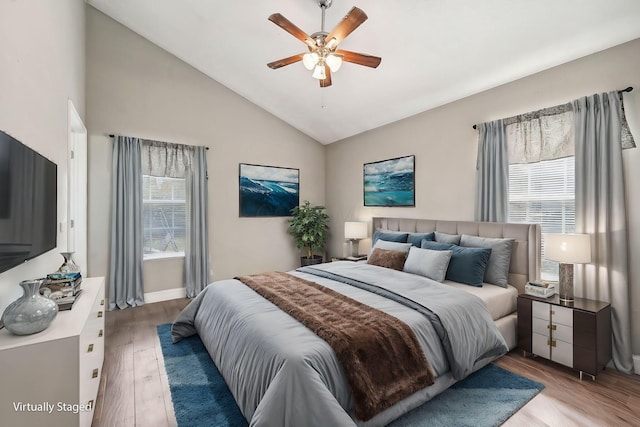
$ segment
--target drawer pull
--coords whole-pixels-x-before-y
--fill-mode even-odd
[[[550,310],[551,315],[555,315],[555,311],[554,310]]]
[[[87,352],[89,353],[93,352],[94,346],[93,344],[89,344]]]
[[[102,337],[103,336],[103,332],[102,328],[99,332],[98,337]]]
[[[103,298],[100,303],[101,307],[102,305],[103,307],[105,302]]]
[[[97,317],[99,318],[102,318],[103,317],[103,313],[104,312],[100,311],[97,313]]]
[[[97,368],[93,369],[92,374],[92,379],[94,379],[98,377],[99,370],[100,369]]]
[[[557,329],[557,325],[553,324],[551,325],[547,325],[547,328],[555,331]]]
[[[556,347],[556,340],[548,340],[547,343],[547,345],[550,345],[552,347]]]

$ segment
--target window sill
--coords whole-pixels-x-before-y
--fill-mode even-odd
[[[185,252],[166,252],[162,253],[143,254],[143,261],[148,261],[165,260],[170,259],[185,258]]]

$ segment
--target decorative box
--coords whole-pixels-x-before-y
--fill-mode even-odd
[[[525,293],[530,295],[543,298],[547,298],[552,296],[556,294],[556,289],[554,284],[550,284],[546,287],[543,287],[530,284],[525,284]]]

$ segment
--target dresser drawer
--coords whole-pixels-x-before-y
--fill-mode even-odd
[[[550,325],[552,330],[551,335],[554,340],[561,341],[569,344],[573,344],[573,328],[562,324],[556,324],[554,323]]]
[[[532,317],[535,318],[546,320],[548,321],[550,318],[550,308],[549,304],[543,303],[536,301],[532,301]]]
[[[551,358],[550,357],[550,352],[549,339],[548,335],[544,335],[536,333],[532,333],[532,353],[547,359]]]
[[[565,325],[569,327],[573,327],[573,311],[571,308],[556,306],[551,306],[551,319],[554,324],[560,324]]]
[[[546,320],[538,318],[533,318],[532,321],[532,332],[535,333],[546,336],[549,336],[549,331],[550,331],[549,327],[550,325],[549,320]]]
[[[553,361],[569,367],[573,367],[573,345],[556,339],[552,340],[551,355],[550,359]]]

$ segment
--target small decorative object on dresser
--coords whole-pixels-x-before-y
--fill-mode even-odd
[[[64,258],[64,262],[58,269],[56,272],[65,274],[72,273],[80,273],[80,268],[73,259],[74,252],[61,252],[61,254]]]
[[[528,282],[525,286],[525,292],[526,294],[544,298],[548,298],[553,296],[556,292],[556,287],[555,283],[550,282],[546,281],[539,280]]]
[[[539,298],[531,295],[519,294],[517,304],[518,346],[526,353],[531,353],[580,371],[580,380],[585,372],[593,378],[602,370],[611,359],[612,355],[611,330],[611,305],[606,302],[577,298],[571,303],[563,302],[558,295],[551,298]]]
[[[45,281],[42,279],[26,280],[20,283],[23,289],[23,296],[18,299],[7,306],[2,316],[2,321],[7,330],[16,335],[31,335],[45,330],[51,323],[58,313],[58,306],[53,300],[47,297],[40,295],[39,291],[41,284]]]

